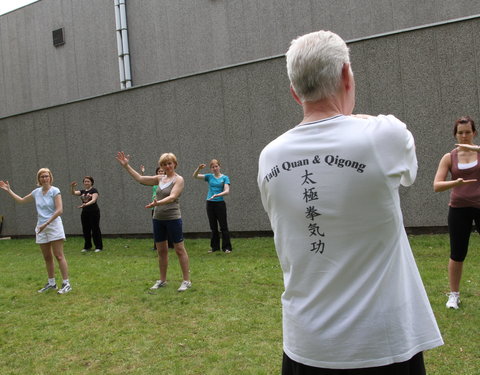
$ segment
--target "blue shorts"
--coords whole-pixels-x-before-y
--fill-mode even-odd
[[[167,241],[170,238],[174,243],[178,243],[183,242],[182,218],[178,219],[170,220],[164,220],[152,219],[153,226],[154,240],[155,243]]]

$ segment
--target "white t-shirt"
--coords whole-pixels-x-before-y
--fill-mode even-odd
[[[32,196],[34,197],[37,211],[37,225],[40,225],[48,221],[52,215],[56,212],[55,202],[55,198],[59,193],[60,195],[60,191],[57,187],[51,186],[47,193],[43,194],[42,187],[37,188],[32,191]],[[61,220],[59,216],[55,220],[59,219]]]
[[[413,137],[404,124],[391,115],[374,117],[367,120],[348,116],[339,115],[328,119],[300,125],[288,131],[267,145],[260,155],[258,181],[263,205],[269,217],[274,234],[275,245],[284,275],[285,290],[282,296],[283,316],[284,351],[293,360],[310,366],[329,368],[352,368],[375,367],[408,360],[417,353],[443,344],[442,339],[417,268],[404,228],[398,191],[400,184],[407,186],[414,182],[417,170],[417,162]]]

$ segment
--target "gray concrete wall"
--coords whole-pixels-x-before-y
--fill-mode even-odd
[[[318,0],[314,1],[284,0],[201,0],[189,1],[167,0],[127,0],[134,83],[142,84],[266,57],[280,55],[285,52],[293,38],[314,30],[325,29],[333,30],[345,39],[349,40],[472,15],[480,13],[480,2],[473,0],[460,1],[440,0],[397,0],[393,1],[375,0]]]
[[[114,91],[120,89],[115,28],[115,18],[113,1],[101,0],[42,0],[0,17],[0,117],[28,111]],[[59,47],[53,47],[52,31],[62,27],[65,29],[65,44]]]
[[[480,2],[475,0],[397,0],[393,1],[375,0],[324,0],[310,1],[288,0],[127,0],[127,9],[133,80],[133,85],[143,85],[231,65],[283,54],[294,37],[316,29],[332,29],[347,40],[468,16],[480,13]],[[117,57],[113,0],[41,0],[16,11],[0,16],[0,117],[16,114],[115,91],[120,88]],[[52,46],[52,30],[65,27],[66,44],[58,48]]]
[[[35,186],[35,174],[39,167],[49,166],[55,175],[55,184],[63,191],[65,228],[68,233],[80,233],[80,213],[75,207],[79,201],[68,194],[69,181],[80,181],[85,174],[94,176],[99,190],[103,232],[111,234],[150,232],[150,213],[143,208],[150,197],[150,189],[136,184],[121,168],[114,159],[116,151],[123,150],[131,154],[134,168],[144,163],[151,174],[161,152],[174,152],[179,160],[178,173],[186,177],[186,188],[181,200],[186,232],[207,232],[208,226],[204,206],[207,184],[190,177],[196,166],[214,157],[223,161],[223,172],[231,177],[233,193],[227,198],[231,231],[255,231],[270,230],[268,220],[261,207],[256,185],[257,161],[261,149],[271,140],[301,120],[301,110],[290,97],[283,57],[266,60],[133,89],[12,117],[0,120],[0,178],[9,180],[17,194],[28,194]],[[475,36],[480,34],[480,18],[350,43],[353,67],[357,83],[357,113],[392,113],[407,123],[415,137],[420,168],[416,184],[409,189],[402,189],[405,223],[407,227],[442,226],[446,223],[448,193],[432,193],[432,182],[440,156],[454,148],[455,141],[451,135],[452,122],[460,115],[468,114],[479,120],[479,67],[480,43]],[[35,221],[34,206],[17,206],[4,192],[0,192],[0,214],[5,215],[4,234],[17,235],[32,234]]]

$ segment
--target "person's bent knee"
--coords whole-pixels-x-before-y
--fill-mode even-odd
[[[178,243],[174,243],[174,248],[178,256],[183,255],[187,253],[184,244],[183,240],[182,242]]]

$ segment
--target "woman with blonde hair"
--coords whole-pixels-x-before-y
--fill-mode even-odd
[[[13,192],[8,181],[0,181],[0,188],[8,192],[9,194],[16,202],[21,204],[35,201],[37,212],[37,224],[35,229],[36,237],[36,243],[40,246],[46,265],[48,277],[48,281],[46,285],[37,292],[41,293],[57,289],[55,278],[54,256],[56,258],[63,278],[62,287],[58,290],[58,294],[65,294],[72,290],[69,280],[68,273],[68,265],[64,255],[63,243],[65,239],[65,235],[62,221],[60,216],[63,212],[63,205],[60,191],[57,187],[53,186],[53,173],[47,168],[41,168],[37,173],[37,185],[39,186],[26,196],[22,197]]]
[[[227,220],[227,213],[226,204],[224,200],[224,196],[228,195],[230,191],[230,182],[229,177],[220,172],[221,165],[217,159],[212,159],[209,164],[212,173],[203,174],[199,174],[200,170],[206,167],[206,164],[200,164],[194,172],[193,177],[208,182],[209,188],[206,199],[206,209],[211,231],[210,253],[220,250],[220,238],[218,229],[218,225],[222,234],[222,243],[221,248],[226,253],[230,253],[232,250]]]
[[[150,289],[154,290],[167,286],[168,248],[168,235],[170,235],[181,267],[183,280],[177,291],[184,291],[190,288],[192,284],[189,275],[189,257],[184,245],[181,214],[179,202],[179,198],[184,188],[184,181],[183,177],[177,174],[175,170],[178,164],[176,156],[172,153],[165,153],[161,155],[158,163],[165,175],[143,176],[133,169],[129,164],[130,156],[118,151],[116,159],[136,181],[144,185],[152,186],[157,185],[156,196],[151,203],[147,204],[144,208],[154,208],[153,225],[154,238],[158,256],[160,273],[160,277]]]

